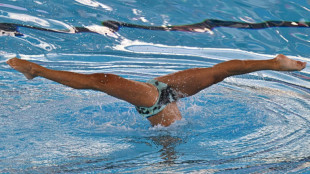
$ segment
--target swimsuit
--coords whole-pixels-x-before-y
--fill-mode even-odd
[[[137,111],[143,116],[143,117],[148,118],[162,111],[168,104],[177,100],[177,95],[176,91],[166,84],[153,79],[151,81],[150,79],[147,83],[154,85],[157,89],[159,94],[156,102],[153,106],[149,107],[144,107],[136,106]]]

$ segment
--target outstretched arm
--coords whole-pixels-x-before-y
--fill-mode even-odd
[[[209,68],[197,68],[185,70],[159,77],[156,79],[167,84],[178,91],[180,93],[179,97],[185,97],[193,95],[206,88],[223,80],[228,77],[236,75],[244,74],[262,70],[288,71],[300,71],[306,67],[306,63],[290,59],[283,55],[278,55],[276,58],[268,60],[233,60],[221,63]]]
[[[126,101],[134,105],[139,106],[143,106],[147,107],[152,106],[155,102],[157,98],[157,89],[153,86],[149,84],[141,82],[125,79],[119,76],[112,74],[97,73],[95,74],[82,74],[73,72],[52,70],[41,66],[37,64],[24,60],[14,58],[7,61],[7,62],[11,67],[24,74],[27,79],[32,79],[38,76],[42,77],[73,88],[78,89],[88,89],[100,91],[107,93],[107,94]]]
[[[157,89],[153,86],[146,83],[129,80],[116,75],[99,73],[95,74],[85,74],[63,71],[58,71],[45,68],[37,64],[24,60],[14,58],[7,61],[10,66],[24,74],[29,79],[31,79],[40,76],[73,88],[78,89],[89,89],[101,91],[115,97],[126,101],[134,105],[150,107],[156,102],[158,95]],[[226,78],[235,75],[243,74],[261,70],[292,71],[301,70],[306,67],[306,63],[298,61],[292,60],[283,55],[278,55],[276,58],[268,60],[233,60],[221,63],[209,68],[195,68],[177,72],[156,78],[157,80],[165,83],[176,90],[181,98],[193,95],[206,88],[225,79]]]

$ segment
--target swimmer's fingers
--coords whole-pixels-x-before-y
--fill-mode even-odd
[[[16,62],[18,58],[14,57],[15,58],[12,58],[6,61],[6,63],[12,67],[13,69],[15,66]]]
[[[280,54],[275,57],[275,58],[277,65],[275,70],[284,71],[300,71],[305,68],[307,63],[306,62],[298,61],[291,59],[284,55]]]
[[[297,61],[297,65],[302,68],[299,69],[303,70],[302,69],[306,68],[307,62],[305,62]]]

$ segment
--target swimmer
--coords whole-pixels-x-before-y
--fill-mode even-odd
[[[306,62],[296,61],[280,54],[273,59],[263,60],[232,60],[214,65],[213,67],[189,69],[162,76],[158,77],[147,82],[140,82],[126,79],[116,75],[103,73],[87,74],[82,74],[73,72],[52,70],[31,62],[17,58],[13,58],[7,61],[10,66],[16,70],[24,74],[27,79],[32,79],[36,77],[42,77],[75,89],[87,89],[100,91],[117,98],[129,102],[135,106],[140,114],[148,119],[152,126],[160,125],[167,126],[182,118],[181,114],[176,104],[177,100],[194,95],[200,91],[214,84],[218,83],[231,76],[249,73],[262,70],[287,71],[300,71],[306,67]]]

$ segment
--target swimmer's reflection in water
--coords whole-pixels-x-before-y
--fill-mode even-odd
[[[198,32],[212,32],[213,28],[224,27],[242,29],[262,29],[274,27],[285,27],[302,28],[306,27],[309,28],[310,22],[300,21],[267,21],[258,23],[254,23],[233,21],[228,21],[213,19],[207,19],[202,22],[198,23],[185,25],[157,26],[152,26],[140,25],[122,22],[109,20],[102,22],[102,25],[80,26],[75,27],[71,26],[66,30],[61,30],[45,28],[23,24],[11,23],[0,23],[0,36],[23,36],[23,33],[20,32],[20,28],[28,28],[37,30],[50,32],[57,33],[65,33],[69,34],[86,32],[112,36],[115,37],[114,33],[118,31],[123,27],[130,28],[136,28],[141,29],[163,31],[175,31]]]
[[[160,135],[162,136],[158,136],[150,137],[150,138],[155,144],[160,146],[162,147],[160,151],[161,155],[160,157],[164,160],[160,163],[162,164],[167,165],[173,165],[178,158],[178,155],[176,149],[175,151],[175,147],[182,143],[183,141],[181,138],[173,136],[167,135]]]
[[[142,82],[126,79],[114,74],[102,73],[84,74],[66,71],[60,71],[49,69],[32,62],[16,58],[12,58],[6,62],[16,70],[24,74],[27,79],[32,79],[36,77],[42,77],[76,89],[86,89],[100,91],[130,103],[136,106],[137,110],[142,116],[147,118],[153,126],[159,125],[168,126],[182,118],[181,114],[176,103],[179,99],[191,96],[196,94],[200,91],[214,84],[218,83],[231,76],[249,73],[262,70],[287,71],[300,71],[306,67],[306,62],[296,61],[289,58],[283,55],[279,55],[274,58],[266,60],[232,60],[214,65],[213,67],[199,68],[194,68],[176,72],[155,78],[146,82]]]
[[[140,25],[110,20],[102,22],[102,25],[107,27],[111,29],[112,31],[116,32],[120,30],[120,28],[124,27],[131,28],[136,28],[149,30],[170,31],[177,31],[198,32],[209,32],[215,28],[220,27],[225,27],[243,29],[261,29],[275,27],[309,27],[310,23],[310,22],[298,21],[300,22],[294,21],[267,21],[259,23],[238,22],[236,21],[227,21],[212,19],[207,19],[202,22],[193,24],[186,25],[164,26],[150,26]]]

